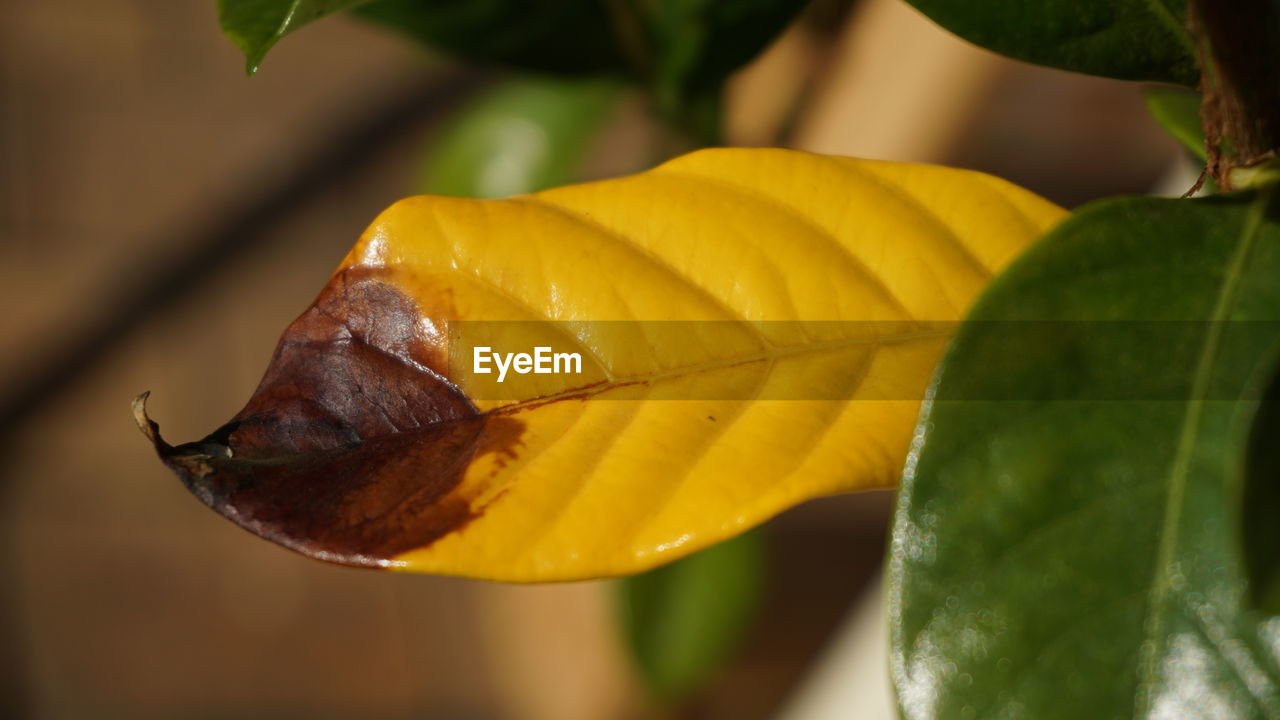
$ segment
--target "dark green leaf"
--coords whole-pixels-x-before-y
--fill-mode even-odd
[[[510,0],[380,0],[360,8],[358,15],[402,32],[423,43],[452,55],[473,61],[498,63],[533,71],[587,74],[615,74],[625,72],[629,65],[614,24],[616,14],[606,0],[545,0],[532,4]]]
[[[755,530],[648,573],[618,581],[618,602],[623,632],[634,661],[646,683],[659,699],[674,701],[703,682],[729,656],[749,629],[759,602],[764,579],[765,551],[761,533]]]
[[[640,23],[646,30],[649,47],[644,51],[652,65],[651,76],[660,112],[683,123],[696,135],[714,144],[717,139],[706,129],[718,125],[714,104],[708,108],[706,97],[715,95],[726,78],[735,70],[755,57],[807,4],[798,0],[663,0],[650,3],[640,16]],[[688,108],[701,102],[701,107]]]
[[[264,56],[279,39],[308,23],[323,16],[355,7],[369,0],[218,0],[218,12],[222,31],[245,53],[248,73],[256,72]]]
[[[1251,598],[1255,606],[1272,614],[1280,614],[1280,522],[1276,521],[1280,513],[1280,435],[1280,377],[1275,377],[1267,390],[1255,420],[1250,439],[1243,510],[1245,562],[1250,582]]]
[[[596,131],[621,95],[621,86],[610,81],[528,77],[507,80],[490,89],[461,110],[441,133],[433,139],[420,184],[422,193],[491,198],[538,191],[571,182]]]
[[[1149,111],[1157,122],[1172,136],[1204,162],[1206,158],[1205,134],[1200,119],[1201,98],[1198,93],[1176,88],[1155,87],[1144,90],[1144,98]]]
[[[718,122],[714,99],[727,76],[758,54],[807,4],[802,0],[664,0],[643,3],[602,0],[556,0],[539,4],[535,10],[509,0],[382,0],[359,8],[359,15],[396,28],[433,47],[472,61],[496,62],[536,71],[625,74],[652,87],[660,112],[704,140]]]
[[[395,29],[441,51],[470,61],[498,63],[530,71],[624,76],[651,87],[661,112],[700,136],[717,123],[715,97],[728,75],[759,53],[807,4],[806,0],[656,0],[652,2],[617,2],[613,0],[545,0],[534,5],[508,0],[218,0],[222,28],[245,52],[252,72],[265,54],[281,37],[326,14],[351,9],[364,18]]]
[[[909,0],[914,6],[947,29],[972,42],[1010,57],[1063,69],[1121,79],[1162,81],[1195,87],[1199,77],[1195,61],[1194,44],[1186,27],[1186,0],[1044,0],[1036,3],[1023,0]]]
[[[1280,344],[1280,220],[1263,195],[1250,194],[1192,200],[1123,199],[1086,208],[1047,236],[993,284],[958,334],[945,360],[905,471],[891,547],[892,668],[905,718],[1259,718],[1280,716],[1280,621],[1252,609],[1240,537],[1247,442],[1258,399],[1271,376]]]
[[[738,0],[728,3],[717,0],[666,0],[649,4],[652,8],[642,15],[642,21],[648,26],[659,82],[667,86],[685,88],[715,88],[736,69],[750,60],[796,17],[807,3],[796,0]]]

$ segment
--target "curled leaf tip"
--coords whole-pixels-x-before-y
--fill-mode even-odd
[[[131,404],[132,414],[139,429],[152,443],[159,452],[169,447],[160,436],[158,425],[147,415],[146,404],[150,394],[149,390],[141,393],[135,397]]]
[[[395,567],[397,553],[426,546],[465,525],[483,509],[460,480],[474,458],[506,448],[518,438],[520,423],[503,417],[483,415],[441,374],[432,336],[420,330],[415,302],[387,282],[382,273],[360,269],[339,272],[313,305],[285,331],[266,376],[244,409],[229,422],[201,440],[173,447],[161,441],[157,425],[145,415],[145,397],[135,401],[135,415],[162,459],[195,495],[215,510],[253,533],[317,559],[361,567]]]
[[[146,402],[150,394],[149,390],[141,393],[134,398],[131,404],[132,411],[135,421],[141,432],[149,438],[152,438],[153,432],[151,427],[151,422],[146,413]]]

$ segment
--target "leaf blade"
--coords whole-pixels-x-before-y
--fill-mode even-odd
[[[909,463],[893,532],[891,591],[895,682],[906,718],[973,711],[997,715],[1013,711],[1043,718],[1092,716],[1156,717],[1225,711],[1239,717],[1269,716],[1277,709],[1275,650],[1268,650],[1267,621],[1245,604],[1241,553],[1234,540],[1245,446],[1259,390],[1274,367],[1280,290],[1268,278],[1280,261],[1280,228],[1260,218],[1267,199],[1237,196],[1208,202],[1128,199],[1098,205],[1063,224],[1001,278],[979,304],[950,352],[931,407],[922,418],[924,434]],[[1161,253],[1150,253],[1152,240],[1161,241]]]
[[[1153,117],[1166,131],[1199,159],[1205,162],[1207,154],[1204,131],[1200,119],[1201,98],[1197,93],[1171,88],[1154,87],[1146,89],[1143,94],[1149,111]]]
[[[289,525],[296,549],[337,526],[358,542],[404,505],[386,498],[413,496],[410,505],[451,508],[448,522],[436,516],[415,538],[375,537],[370,553],[310,548],[314,556],[411,570],[526,581],[584,578],[637,572],[716,543],[810,497],[893,484],[929,374],[953,323],[992,273],[1062,215],[1060,208],[980,173],[766,150],[713,150],[685,156],[648,173],[505,200],[423,197],[399,202],[379,218],[347,257],[320,305],[288,332],[282,348],[323,348],[340,359],[292,364],[280,350],[261,390],[272,402],[254,402],[212,442],[235,446],[235,433],[273,421],[277,437],[249,446],[266,458],[339,451],[299,445],[297,438],[357,438],[384,468],[397,469],[393,438],[419,433],[405,468],[435,461],[426,476],[443,489],[428,498],[399,475],[385,479],[390,494],[365,476],[350,477],[344,500],[295,518],[266,517],[254,531]],[[500,386],[468,369],[469,345],[474,345],[579,347],[586,358],[583,375],[527,375],[519,385]],[[255,500],[246,512],[233,497],[219,509],[238,521],[265,517]],[[403,306],[417,320],[383,323],[387,311]],[[360,369],[400,357],[391,369],[366,379]],[[198,461],[224,469],[227,463],[197,446]],[[345,469],[374,461],[363,455],[334,461]],[[408,404],[383,396],[399,389],[421,399]],[[296,389],[305,370],[321,377]],[[336,321],[332,336],[315,329]],[[217,471],[193,484],[217,481]]]
[[[421,193],[486,198],[493,198],[537,191],[571,182],[586,150],[610,109],[618,102],[623,88],[618,82],[527,76],[505,80],[466,106],[432,140],[418,186]]]
[[[761,598],[766,572],[765,544],[759,531],[752,531],[647,573],[620,580],[616,589],[622,630],[633,661],[652,693],[662,702],[674,702],[703,683],[734,650],[749,629]]]
[[[1159,81],[1194,87],[1199,77],[1195,59],[1194,43],[1186,26],[1186,6],[1183,0],[1091,0],[1087,2],[1058,1],[1031,5],[1010,0],[985,0],[973,3],[953,3],[946,0],[909,0],[917,9],[948,30],[980,46],[1017,59],[1058,68],[1119,79]]]
[[[286,35],[315,20],[330,14],[354,8],[370,0],[218,0],[219,23],[224,33],[242,50],[246,58],[246,71],[250,76],[256,73],[264,57],[277,42]]]
[[[417,0],[374,0],[356,9],[356,15],[430,47],[469,61],[499,64],[530,71],[584,75],[600,74],[627,75],[629,70],[628,58],[621,51],[614,26],[614,14],[606,4],[591,0],[547,0],[534,8],[508,0],[434,0],[428,3]]]

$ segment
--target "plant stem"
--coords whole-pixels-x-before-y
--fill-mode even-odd
[[[1197,40],[1197,53],[1202,71],[1201,87],[1203,95],[1202,118],[1206,134],[1209,172],[1223,188],[1232,189],[1231,175],[1233,170],[1252,167],[1275,159],[1280,151],[1280,76],[1275,72],[1280,62],[1280,3],[1275,0],[1237,0],[1228,4],[1217,0],[1193,0],[1189,8],[1190,23]]]

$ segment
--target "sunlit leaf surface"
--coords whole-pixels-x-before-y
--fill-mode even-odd
[[[996,178],[954,169],[825,157],[783,150],[709,150],[682,157],[644,174],[499,201],[419,196],[392,205],[364,234],[314,304],[285,333],[260,388],[242,412],[203,441],[172,449],[155,435],[163,458],[206,503],[255,533],[315,557],[343,563],[524,581],[582,578],[638,572],[723,540],[806,498],[895,484],[929,375],[955,323],[996,271],[1063,214],[1058,207]],[[541,346],[581,356],[580,373],[495,375],[478,372],[475,351],[527,352]]]

